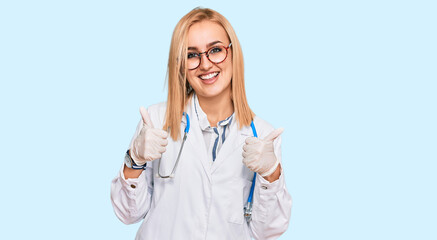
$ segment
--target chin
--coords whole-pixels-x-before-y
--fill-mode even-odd
[[[230,90],[230,86],[226,87],[222,87],[216,86],[218,87],[213,86],[209,86],[211,87],[204,88],[198,91],[195,91],[197,95],[208,98],[217,97],[227,93],[229,93],[228,95],[230,96],[231,91]]]

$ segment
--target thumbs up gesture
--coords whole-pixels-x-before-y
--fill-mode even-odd
[[[148,161],[152,161],[161,158],[162,153],[166,151],[168,133],[165,131],[160,129],[154,128],[151,120],[147,110],[143,107],[140,108],[140,113],[142,117],[143,125],[141,130],[135,139],[131,148],[130,153],[132,158],[137,165],[144,165]]]
[[[271,175],[276,169],[279,163],[279,161],[276,157],[274,153],[274,147],[273,142],[284,130],[282,127],[273,131],[264,139],[260,139],[255,137],[251,137],[247,138],[243,147],[243,163],[251,170],[258,173],[263,177]]]

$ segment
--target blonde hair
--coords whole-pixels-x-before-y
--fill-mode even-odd
[[[233,74],[231,82],[232,98],[236,118],[240,129],[244,126],[249,126],[252,120],[255,115],[250,108],[247,102],[244,81],[244,67],[243,56],[240,44],[233,28],[226,18],[219,13],[211,9],[198,7],[194,9],[187,14],[179,21],[174,30],[172,37],[169,55],[168,66],[168,90],[167,105],[165,119],[164,130],[170,129],[170,136],[175,140],[179,138],[180,134],[180,123],[185,107],[193,92],[187,80],[187,69],[186,64],[188,43],[187,38],[187,34],[190,27],[195,23],[206,20],[220,24],[226,32],[232,45],[231,48],[232,54]]]

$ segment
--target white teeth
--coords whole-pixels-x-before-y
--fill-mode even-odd
[[[207,75],[198,76],[203,80],[207,80],[212,78],[218,75],[220,73],[218,72],[214,72],[216,73],[211,73]]]

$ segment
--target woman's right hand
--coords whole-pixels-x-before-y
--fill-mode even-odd
[[[165,131],[160,129],[154,128],[149,115],[147,111],[144,107],[140,107],[140,113],[142,117],[143,122],[143,126],[138,135],[135,139],[131,147],[130,153],[132,158],[137,165],[144,165],[146,162],[161,158],[162,153],[166,151],[168,133]]]

